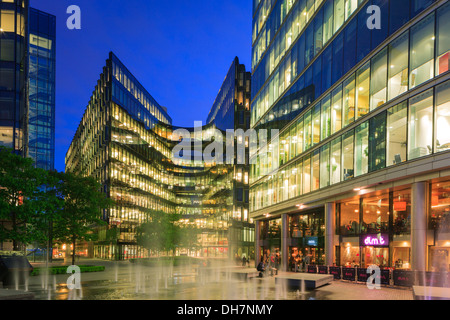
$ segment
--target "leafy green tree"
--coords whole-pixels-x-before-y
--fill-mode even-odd
[[[72,258],[72,264],[75,264],[75,251],[77,241],[91,241],[96,239],[96,235],[94,231],[95,227],[107,224],[102,219],[102,211],[111,207],[115,203],[101,192],[101,184],[91,177],[83,177],[70,173],[60,173],[59,176],[58,196],[64,199],[64,203],[59,215],[53,220],[53,230],[55,238],[62,242],[70,243],[73,245]]]
[[[180,233],[179,246],[185,248],[189,250],[195,250],[199,248],[200,246],[198,239],[198,237],[202,232],[202,230],[198,228],[193,222],[186,224],[180,226]]]
[[[161,251],[174,252],[180,242],[181,234],[180,227],[177,222],[181,219],[181,216],[177,214],[170,214],[160,211],[149,211],[148,216],[148,222],[141,224],[136,231],[136,240],[139,245],[151,251],[156,252],[158,256]]]
[[[45,170],[35,168],[32,159],[22,157],[13,153],[11,149],[0,147],[0,220],[8,221],[9,223],[0,225],[0,242],[12,241],[14,251],[20,251],[21,246],[36,242],[40,242],[45,240],[45,230],[41,229],[39,222],[42,218],[42,214],[45,210],[45,205],[46,191],[44,186],[47,182],[48,174]]]

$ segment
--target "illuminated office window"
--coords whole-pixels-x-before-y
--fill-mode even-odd
[[[371,111],[379,107],[384,104],[387,100],[387,73],[388,69],[387,64],[387,49],[383,49],[380,53],[378,53],[375,57],[371,59],[371,64],[370,97],[370,109]]]
[[[363,66],[356,72],[356,107],[355,118],[358,119],[365,115],[369,112],[369,100],[370,78],[370,61]]]
[[[343,95],[343,117],[344,115],[343,128],[354,122],[355,118],[355,76],[354,74],[347,79],[346,79],[343,85],[344,86]]]
[[[436,152],[440,152],[445,151],[450,149],[450,80],[441,85],[436,88],[436,103],[435,138],[435,148]]]
[[[387,166],[399,164],[407,160],[407,121],[408,105],[407,101],[393,107],[388,110],[387,119]]]
[[[368,121],[358,126],[355,130],[355,177],[368,173],[369,146],[369,130]]]
[[[400,95],[408,90],[408,60],[409,32],[405,32],[400,38],[396,39],[393,43],[389,45],[389,67],[388,92],[389,100],[390,100]]]
[[[433,140],[433,90],[428,90],[428,91],[415,97],[410,100],[410,112],[408,142],[408,160],[412,160],[432,153]]]
[[[437,11],[437,49],[436,70],[436,74],[439,75],[448,71],[450,62],[450,37],[448,31],[450,28],[450,3],[444,6]]]
[[[342,152],[343,153],[342,160],[342,176],[344,181],[348,180],[354,177],[354,130],[351,130],[343,135]]]
[[[411,40],[410,57],[411,61],[410,88],[413,88],[433,78],[434,74],[434,57],[435,35],[434,29],[435,21],[435,15],[431,14],[425,19],[420,22],[411,28]]]
[[[324,188],[330,185],[330,145],[329,143],[320,148],[320,188]]]
[[[332,185],[341,182],[341,164],[342,152],[341,145],[342,145],[341,141],[342,137],[338,137],[331,142],[331,155],[330,164],[331,178],[330,182]]]

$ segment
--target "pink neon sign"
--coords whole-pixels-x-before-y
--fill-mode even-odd
[[[366,235],[361,237],[361,246],[389,246],[389,239],[387,235],[381,234],[377,234],[379,235]]]

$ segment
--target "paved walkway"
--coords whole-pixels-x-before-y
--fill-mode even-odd
[[[246,281],[240,281],[228,275],[223,275],[223,270],[207,277],[199,277],[195,269],[183,267],[163,268],[155,268],[138,266],[129,262],[119,262],[87,260],[82,260],[80,264],[105,265],[105,272],[81,274],[83,299],[94,300],[232,300],[391,300],[413,300],[413,290],[408,288],[388,287],[382,286],[381,290],[371,290],[364,284],[336,281],[315,290],[302,292],[298,290],[287,288],[275,282],[275,277],[253,278]],[[36,300],[65,300],[69,299],[66,281],[69,275],[57,275],[46,278],[41,275],[31,277],[29,283],[29,292],[34,294]]]

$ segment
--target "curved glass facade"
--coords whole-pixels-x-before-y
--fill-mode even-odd
[[[108,222],[108,227],[99,230],[99,240],[94,246],[94,256],[108,259],[125,259],[147,257],[151,254],[136,244],[136,228],[148,220],[150,211],[162,211],[168,214],[180,214],[185,225],[195,225],[203,231],[197,240],[197,249],[179,248],[177,254],[187,254],[204,257],[252,256],[254,252],[254,228],[249,217],[248,204],[248,190],[249,180],[248,165],[239,165],[235,158],[231,163],[219,161],[216,157],[208,159],[195,153],[195,146],[200,145],[200,152],[208,153],[208,141],[224,133],[217,128],[235,129],[249,127],[250,75],[245,72],[245,67],[235,60],[220,92],[226,92],[227,99],[217,98],[210,115],[231,114],[227,121],[219,117],[208,116],[209,124],[198,128],[180,128],[172,126],[170,117],[142,87],[112,52],[66,157],[66,170],[96,177],[101,181],[108,196],[117,203],[113,208],[104,213],[104,220]],[[177,149],[181,144],[185,147]]]

